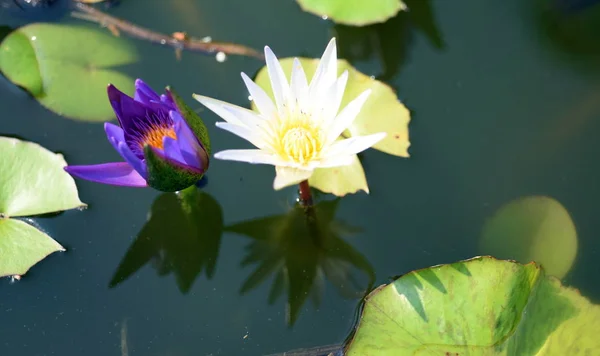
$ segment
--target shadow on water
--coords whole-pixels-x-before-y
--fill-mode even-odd
[[[531,23],[531,27],[544,51],[560,66],[577,71],[591,82],[600,74],[600,42],[597,37],[600,32],[600,0],[537,0],[528,2],[521,2],[524,16]],[[508,170],[505,165],[497,164],[497,170],[492,174],[499,180],[504,181],[506,187],[518,187],[542,169],[554,164],[556,157],[570,147],[576,147],[586,131],[593,130],[598,121],[600,110],[600,86],[596,81],[572,100],[565,100],[562,108],[541,120],[528,139],[527,147],[521,149],[517,156],[510,156],[511,166]]]
[[[596,0],[537,0],[533,2],[527,2],[528,9],[537,26],[538,35],[544,44],[562,60],[577,68],[584,70],[592,69],[596,71],[600,69],[600,42],[597,37],[600,32],[600,1]]]
[[[335,25],[334,31],[338,41],[339,58],[345,58],[353,64],[359,61],[365,61],[377,56],[381,64],[381,73],[376,76],[377,79],[385,81],[395,76],[408,59],[408,48],[411,44],[415,30],[423,33],[434,47],[440,50],[445,47],[442,35],[435,22],[431,0],[405,0],[409,11],[400,11],[398,15],[383,23],[360,27],[341,25]]]
[[[311,208],[294,207],[287,214],[255,219],[227,226],[225,230],[247,236],[252,240],[247,247],[247,255],[242,262],[242,266],[254,264],[258,265],[242,286],[240,292],[244,294],[254,289],[271,276],[275,276],[268,299],[270,304],[276,302],[280,296],[287,292],[287,309],[286,320],[289,326],[293,326],[299,315],[302,306],[309,297],[318,306],[327,280],[344,299],[359,299],[371,289],[375,279],[375,272],[367,259],[344,240],[340,236],[356,233],[357,229],[335,219],[335,215],[340,199],[323,201]]]
[[[12,31],[12,28],[8,26],[0,26],[0,42],[2,42],[5,37]]]
[[[75,3],[79,0],[0,0],[0,12],[5,12],[10,16],[28,22],[53,21],[58,21],[69,15],[69,12],[75,8]],[[96,5],[101,9],[108,9],[120,4],[121,0],[105,0]]]
[[[0,9],[11,16],[28,21],[53,21],[58,20],[67,15],[70,8],[75,0],[0,0]]]
[[[110,283],[110,288],[115,287],[124,281],[149,262],[161,276],[173,273],[181,293],[187,293],[200,273],[204,270],[207,278],[211,279],[214,275],[219,251],[223,226],[223,217],[222,210],[218,202],[211,196],[196,187],[191,187],[178,193],[164,193],[157,197],[152,206],[147,223],[143,226],[136,239],[130,247],[117,269]]]

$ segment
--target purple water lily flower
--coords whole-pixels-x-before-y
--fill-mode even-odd
[[[64,169],[73,176],[95,182],[119,186],[142,187],[150,186],[161,191],[177,191],[197,183],[203,176],[209,165],[210,144],[206,128],[198,116],[184,104],[182,100],[170,89],[166,88],[166,94],[160,96],[141,80],[137,79],[135,83],[135,94],[133,99],[112,85],[108,85],[108,97],[120,124],[120,127],[111,123],[105,123],[105,130],[109,141],[125,161],[92,165],[68,166]]]

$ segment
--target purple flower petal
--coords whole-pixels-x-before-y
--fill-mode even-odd
[[[189,165],[204,171],[208,168],[208,156],[196,137],[180,114],[175,111],[170,111],[170,116],[173,121],[179,147],[184,161]]]
[[[127,133],[135,131],[137,126],[136,123],[140,121],[145,121],[148,114],[148,107],[123,93],[111,84],[107,89],[109,100],[123,130]]]
[[[135,84],[135,89],[134,100],[148,105],[152,102],[160,102],[160,98],[157,93],[148,86],[144,81],[140,79],[136,79]]]
[[[116,151],[118,151],[118,146],[119,142],[125,142],[124,135],[124,131],[118,126],[107,122],[104,126],[107,137],[109,141],[113,146]]]
[[[146,187],[147,185],[146,181],[135,169],[125,162],[115,162],[113,163],[109,163],[93,165],[68,166],[64,168],[68,173],[75,177],[95,182],[112,185],[134,187]]]
[[[125,142],[118,142],[117,150],[121,156],[125,159],[127,163],[133,167],[144,179],[147,177],[147,171],[146,167],[145,162],[134,154],[129,147]]]
[[[153,111],[159,116],[166,117],[169,110],[174,110],[175,108],[173,102],[171,101],[166,102],[164,99],[165,95],[159,96],[153,89],[140,79],[135,80],[135,86],[136,88],[134,96],[134,100],[141,103],[145,105]]]
[[[160,96],[161,102],[169,107],[169,110],[178,110],[171,96],[169,91],[167,91],[167,95],[163,94]]]
[[[173,139],[169,137],[164,137],[163,140],[163,150],[165,154],[165,156],[175,160],[183,164],[187,164],[183,157],[178,144],[177,140]]]

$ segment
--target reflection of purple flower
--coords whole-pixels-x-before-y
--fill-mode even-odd
[[[135,83],[135,94],[133,99],[112,85],[108,86],[108,97],[118,119],[121,127],[110,123],[105,123],[105,130],[109,141],[125,161],[94,165],[68,166],[64,169],[73,176],[91,181],[119,186],[142,187],[150,186],[163,191],[174,191],[183,189],[194,184],[201,179],[209,164],[209,142],[202,142],[201,138],[208,139],[204,125],[197,116],[191,111],[167,88],[165,95],[160,96],[139,78]]]

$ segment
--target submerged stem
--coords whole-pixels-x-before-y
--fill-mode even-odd
[[[299,183],[299,200],[302,205],[306,207],[311,206],[313,205],[313,201],[312,196],[311,189],[309,185],[308,180],[305,180]]]

